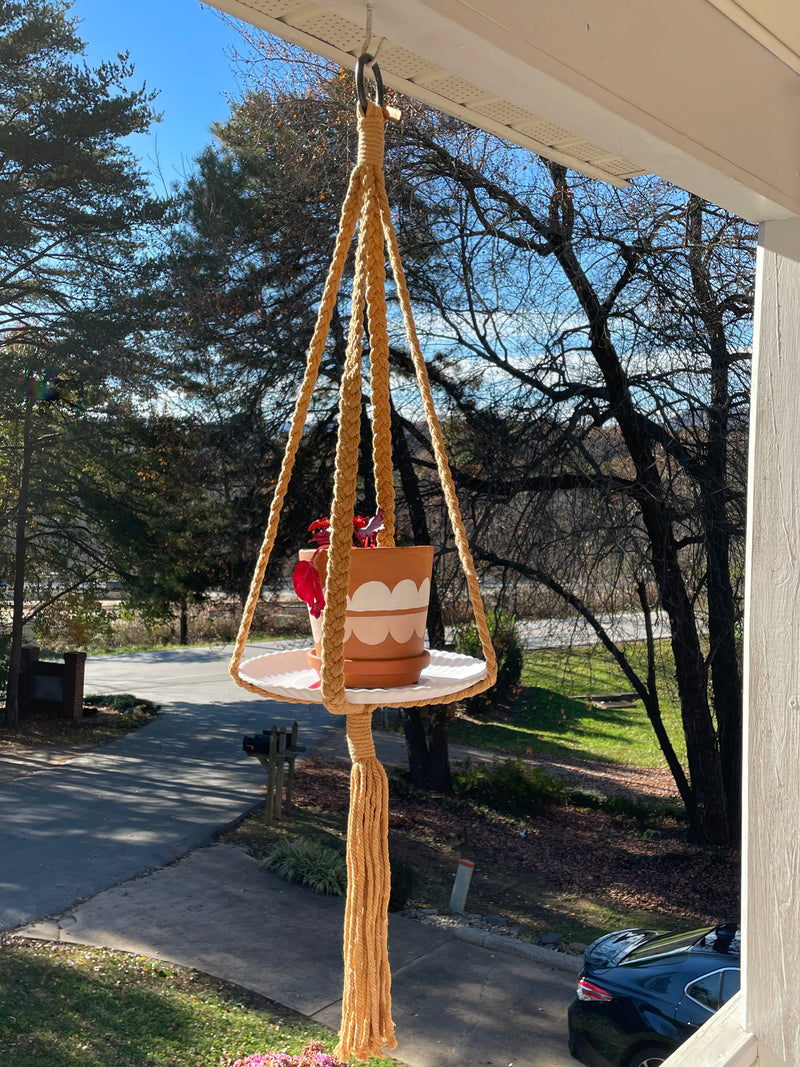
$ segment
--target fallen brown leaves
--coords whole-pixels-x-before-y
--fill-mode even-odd
[[[409,907],[446,907],[458,858],[467,858],[476,864],[467,910],[501,914],[533,932],[592,925],[581,912],[581,900],[608,913],[611,926],[615,915],[635,914],[636,922],[663,927],[697,926],[738,917],[739,899],[738,855],[732,851],[707,851],[689,841],[684,824],[673,817],[643,820],[573,807],[553,808],[540,815],[512,819],[481,809],[453,797],[422,793],[404,787],[390,797],[390,852],[415,867],[421,876]],[[348,769],[344,764],[310,759],[298,768],[292,802],[306,813],[337,813],[345,823],[348,801]],[[246,844],[246,823],[236,838]]]

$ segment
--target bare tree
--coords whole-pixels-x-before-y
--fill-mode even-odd
[[[404,163],[418,182],[418,193],[455,205],[439,229],[444,278],[422,270],[414,276],[416,297],[429,305],[429,344],[439,346],[441,394],[462,420],[465,438],[455,463],[460,486],[485,504],[471,538],[482,561],[540,582],[587,618],[640,692],[687,805],[695,834],[708,842],[725,843],[737,832],[742,688],[735,642],[740,603],[732,579],[740,549],[754,232],[742,221],[652,178],[621,192],[570,176],[559,165],[525,158],[506,146],[421,114],[405,128]],[[649,586],[668,619],[689,764],[686,779],[662,730],[647,679],[635,680],[598,616],[604,584],[610,595],[649,605]]]
[[[696,837],[717,844],[736,835],[742,691],[736,645],[738,616],[754,233],[745,223],[656,179],[639,179],[623,190],[599,185],[408,101],[404,102],[405,122],[387,138],[387,177],[430,371],[451,440],[454,469],[475,553],[487,569],[531,583],[587,619],[639,691],[685,800]],[[338,187],[354,143],[341,124],[353,101],[349,76],[285,51],[279,77],[293,69],[299,85],[277,94],[274,83],[249,98],[244,114],[265,116],[256,155],[273,167],[279,145],[292,144],[291,169],[304,195],[311,173]],[[686,775],[660,722],[652,664],[640,678],[604,624],[609,608],[663,612],[668,622],[689,765]],[[400,332],[391,340],[401,400],[395,405],[405,440],[414,443],[412,464],[433,538],[439,533],[426,441],[402,386],[408,361]],[[282,46],[250,38],[270,58]],[[325,218],[321,207],[310,216],[315,227]],[[292,131],[280,130],[281,110]]]

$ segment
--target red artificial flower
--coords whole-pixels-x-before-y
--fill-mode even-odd
[[[330,545],[330,536],[331,528],[329,519],[327,517],[318,519],[311,523],[308,529],[312,536],[310,540],[322,547]]]
[[[313,563],[302,559],[296,565],[293,571],[293,586],[298,597],[308,605],[310,613],[318,619],[321,615],[325,605],[324,594],[319,574]]]
[[[385,514],[382,508],[379,508],[375,516],[368,520],[361,516],[354,516],[353,522],[354,530],[354,534],[361,547],[376,547],[376,536],[379,531],[383,530],[385,525],[384,520]]]
[[[311,614],[316,618],[320,617],[325,605],[324,592],[318,571],[312,562],[300,560],[295,566],[292,577],[294,589],[298,597],[308,605]],[[353,516],[353,534],[356,547],[377,547],[377,533],[384,528],[384,510],[379,508],[375,516],[367,519],[359,515]],[[323,517],[312,522],[308,528],[311,535],[310,539],[319,549],[330,546],[331,526],[329,518]]]

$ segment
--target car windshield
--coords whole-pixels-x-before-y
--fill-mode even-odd
[[[624,960],[625,964],[661,956],[686,952],[690,950],[723,953],[738,955],[740,947],[740,931],[735,924],[720,926],[710,930],[706,929],[687,933],[661,935],[648,941],[631,952]]]
[[[697,949],[738,956],[740,951],[740,932],[738,926],[731,924],[720,926],[707,933],[700,939],[695,947]]]
[[[680,953],[687,951],[714,932],[707,929],[688,933],[662,935],[650,940],[643,945],[633,950],[624,960],[625,964],[664,955]]]

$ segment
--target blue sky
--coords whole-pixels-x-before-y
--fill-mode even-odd
[[[128,51],[136,69],[131,84],[137,87],[146,82],[148,88],[161,90],[154,107],[163,114],[163,120],[153,126],[150,136],[133,138],[131,145],[159,191],[191,169],[191,161],[211,139],[209,127],[216,120],[224,120],[230,112],[225,93],[237,99],[241,92],[229,58],[230,49],[240,41],[237,32],[224,24],[216,10],[202,5],[196,0],[74,0],[70,14],[81,21],[77,31],[87,45],[86,59],[92,64],[115,57],[118,52]]]

